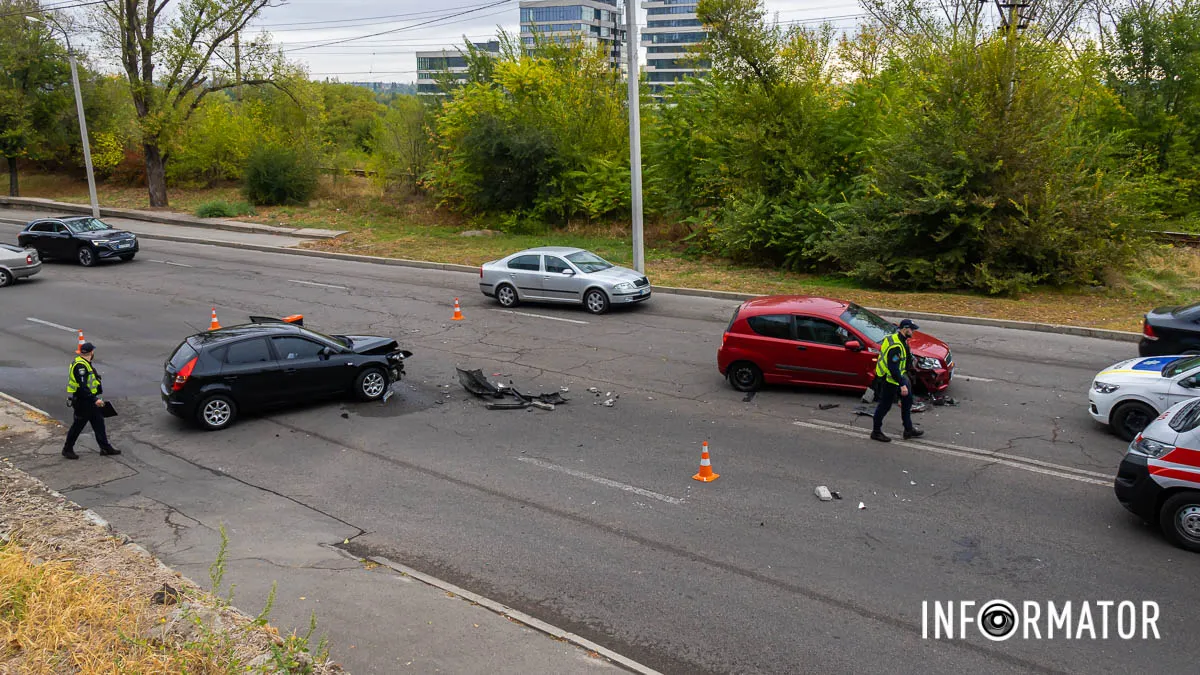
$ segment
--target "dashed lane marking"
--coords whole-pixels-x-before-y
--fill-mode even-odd
[[[672,504],[679,505],[683,503],[682,499],[672,497],[641,488],[554,464],[540,459],[527,457],[520,457],[516,460],[594,482],[599,484],[629,492],[660,501]]]
[[[315,282],[299,280],[287,280],[291,283],[320,287],[330,288],[342,290],[349,290],[348,287],[337,285],[327,284]]]
[[[151,262],[181,267],[189,268],[193,268],[195,266],[163,260],[148,260]]]
[[[590,322],[580,320],[576,320],[531,313],[521,312],[517,311],[500,309],[493,309],[493,311],[522,316],[538,318],[575,324],[582,325],[586,325]]]
[[[31,317],[27,317],[27,321],[28,321],[62,330],[74,333],[78,333],[77,329],[65,326],[55,323]]]

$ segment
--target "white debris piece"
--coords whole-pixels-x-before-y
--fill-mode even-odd
[[[866,509],[866,508],[865,504],[862,502],[860,502],[858,506],[859,510]]]
[[[833,498],[831,493],[827,486],[822,485],[816,487],[814,492],[818,498],[822,501],[831,501]]]
[[[599,394],[600,390],[595,387],[591,387],[586,390],[590,393]]]
[[[608,407],[613,407],[615,403],[615,399],[609,398],[611,399],[608,399],[603,402],[603,406]]]
[[[916,484],[916,482],[914,481],[910,481],[910,485],[915,486]]]

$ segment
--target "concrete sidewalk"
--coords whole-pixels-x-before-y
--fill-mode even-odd
[[[220,546],[222,526],[229,539],[225,578],[218,595],[225,596],[233,586],[233,603],[252,616],[262,611],[274,583],[278,585],[271,622],[304,635],[313,616],[318,624],[312,640],[329,635],[332,659],[356,675],[403,673],[465,673],[520,675],[533,673],[626,672],[593,650],[594,645],[546,625],[479,596],[462,596],[449,584],[393,564],[359,559],[338,547],[363,533],[356,528],[293,500],[174,456],[153,430],[130,433],[127,424],[121,445],[125,453],[113,458],[99,456],[90,434],[85,434],[77,447],[82,459],[70,463],[60,458],[63,428],[26,442],[0,437],[0,444],[13,464],[100,515],[173,568],[206,587]],[[122,416],[141,417],[150,410],[127,409]],[[635,671],[652,672],[629,662]]]

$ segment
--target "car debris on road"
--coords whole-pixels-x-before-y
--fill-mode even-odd
[[[459,380],[465,390],[480,398],[502,399],[508,396],[517,400],[510,401],[490,400],[486,405],[487,410],[509,410],[535,408],[553,411],[556,405],[564,404],[569,401],[558,392],[534,395],[525,394],[513,387],[511,382],[507,385],[493,383],[487,380],[480,369],[468,371],[456,368]]]

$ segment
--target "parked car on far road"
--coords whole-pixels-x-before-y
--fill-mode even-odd
[[[36,250],[5,244],[0,244],[0,288],[13,284],[16,280],[30,277],[41,271],[42,263]]]
[[[64,216],[32,220],[18,236],[18,243],[23,247],[36,249],[42,259],[71,259],[86,267],[95,266],[100,260],[117,258],[123,261],[132,261],[139,250],[139,245],[136,235],[127,231],[115,229],[102,221],[88,216]]]
[[[719,370],[738,391],[755,391],[765,384],[811,385],[861,391],[870,387],[875,377],[875,367],[882,339],[898,330],[896,325],[853,303],[829,298],[801,296],[769,296],[746,301],[737,308],[723,336],[717,356]],[[955,366],[950,349],[945,343],[925,333],[917,332],[908,341],[915,373],[914,390],[937,394],[949,387]]]
[[[1180,354],[1200,354],[1200,302],[1188,305],[1163,307],[1157,308],[1146,314],[1143,321],[1143,337],[1139,343],[1139,356],[1160,356]]]
[[[592,314],[603,314],[613,306],[641,303],[652,296],[651,286],[646,276],[633,270],[615,266],[589,251],[570,247],[541,247],[518,252],[500,260],[484,263],[480,268],[480,289],[487,296],[496,298],[501,306],[510,308],[527,301],[581,304]]]

